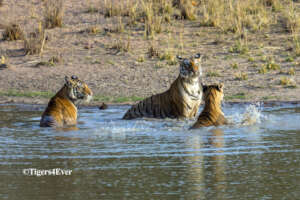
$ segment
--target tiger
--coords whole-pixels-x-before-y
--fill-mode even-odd
[[[66,76],[65,79],[65,83],[64,85],[49,102],[47,107],[43,113],[40,122],[40,127],[57,127],[72,126],[77,124],[77,108],[75,104],[78,100],[83,100],[89,102],[92,98],[93,94],[91,90],[87,85],[87,84],[80,80],[77,76],[74,75],[70,77]]]
[[[228,124],[228,122],[223,113],[221,107],[221,103],[224,97],[223,89],[224,85],[222,84],[216,84],[214,85],[210,85],[206,86],[206,85],[202,86],[203,88],[203,99],[205,103],[203,110],[200,114],[197,120],[190,129],[194,129],[202,127],[215,126],[224,125]]]
[[[127,111],[123,117],[123,119],[128,120],[145,117],[150,118],[175,118],[179,119],[190,118],[194,118],[197,113],[202,100],[202,87],[201,83],[202,70],[200,62],[201,62],[202,55],[199,53],[189,58],[184,58],[177,56],[179,63],[179,74],[176,80],[171,84],[170,88],[166,91],[149,97],[141,101],[134,105]]]

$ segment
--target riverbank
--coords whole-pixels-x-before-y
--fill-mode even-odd
[[[262,9],[268,22],[263,26],[255,28],[253,23],[239,31],[225,30],[221,27],[207,24],[203,25],[203,9],[206,5],[193,3],[196,15],[195,19],[178,19],[175,6],[170,17],[170,22],[161,21],[160,30],[150,37],[145,30],[145,21],[142,14],[144,8],[139,4],[135,13],[139,16],[133,24],[129,23],[131,18],[126,15],[107,16],[104,12],[106,4],[101,0],[84,2],[77,0],[65,2],[64,9],[63,26],[44,30],[47,37],[41,53],[32,55],[26,54],[23,40],[0,40],[0,55],[1,59],[0,72],[0,102],[29,103],[45,104],[63,85],[65,76],[77,75],[81,80],[85,81],[94,92],[94,104],[101,103],[132,103],[154,94],[166,91],[178,75],[179,68],[176,58],[176,54],[187,57],[199,52],[205,56],[202,63],[203,73],[203,84],[221,83],[225,85],[225,100],[235,102],[280,101],[300,101],[300,45],[298,40],[300,27],[295,20],[295,27],[289,31],[287,24],[286,13],[294,11],[296,16],[300,9],[300,3],[284,4],[275,9],[268,5],[256,9]],[[43,20],[45,9],[43,1],[29,1],[21,0],[17,2],[4,1],[0,9],[0,21],[4,24],[18,23],[25,34],[30,36],[30,32],[38,27],[39,22]],[[5,27],[0,25],[0,38],[4,39]],[[252,12],[247,12],[250,18],[256,19]]]

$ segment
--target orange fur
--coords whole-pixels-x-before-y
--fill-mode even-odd
[[[203,110],[200,114],[197,120],[197,122],[190,128],[193,129],[203,127],[212,126],[216,126],[223,125],[227,124],[227,121],[221,109],[221,102],[223,98],[224,94],[223,93],[223,85],[211,85],[207,86],[203,86],[204,97],[205,105]]]
[[[75,101],[78,99],[74,97],[75,96],[70,97],[70,85],[65,84],[54,97],[52,97],[48,104],[48,105],[43,114],[40,122],[40,126],[45,127],[53,126],[57,127],[76,125],[77,121],[77,109],[75,105]],[[82,90],[80,94],[80,95],[84,95],[84,99],[85,98],[89,96],[92,96],[92,92],[85,83],[82,83]],[[75,87],[77,82],[75,81],[77,80],[70,80],[70,83],[73,84],[71,87]]]
[[[180,73],[176,80],[173,82],[168,90],[162,93],[151,96],[141,101],[137,104],[132,106],[126,113],[123,117],[123,119],[133,119],[142,117],[161,118],[192,118],[196,116],[199,107],[201,103],[202,97],[202,88],[200,82],[201,71],[200,67],[200,63],[201,57],[199,53],[196,56],[189,59],[185,59],[178,57],[180,60]]]

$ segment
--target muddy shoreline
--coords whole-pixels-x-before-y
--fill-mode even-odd
[[[117,17],[107,18],[101,13],[89,13],[85,11],[92,6],[103,5],[104,0],[95,0],[93,4],[76,0],[65,2],[65,13],[62,27],[46,29],[47,41],[42,55],[24,55],[24,44],[23,40],[11,41],[3,41],[2,35],[5,30],[0,25],[0,55],[5,57],[5,67],[0,67],[0,103],[47,104],[50,96],[44,99],[45,93],[54,94],[63,86],[65,76],[77,75],[80,79],[86,82],[98,98],[94,105],[102,103],[122,102],[121,104],[132,104],[136,98],[141,99],[167,90],[178,75],[179,71],[176,56],[189,57],[197,53],[204,54],[202,65],[203,75],[202,80],[203,84],[223,83],[226,102],[243,102],[300,101],[300,57],[293,52],[294,45],[293,36],[285,30],[279,20],[267,28],[257,32],[248,32],[246,46],[241,45],[237,35],[230,33],[223,33],[220,29],[213,27],[200,26],[201,16],[194,21],[173,19],[171,24],[163,23],[161,32],[152,39],[144,38],[143,22],[138,22],[134,28],[126,26],[127,18],[123,18],[124,32],[116,33],[107,33],[107,28],[115,28]],[[16,2],[5,1],[0,8],[0,20],[2,24],[18,23],[27,35],[39,25],[30,15],[29,10],[42,19],[43,15],[43,1],[30,0],[30,1],[21,0]],[[128,51],[116,51],[114,44],[130,44]],[[26,94],[33,91],[43,94],[29,99]],[[98,33],[90,34],[84,31],[92,27],[97,27]],[[59,63],[48,63],[53,57],[59,57]],[[275,12],[271,14],[280,19],[281,13]],[[11,91],[17,91],[12,95],[1,95]],[[157,56],[149,56],[151,48]],[[242,52],[237,50],[243,47],[248,51]],[[300,10],[300,3],[295,3],[296,8]],[[123,98],[115,102],[115,98]]]
[[[19,105],[46,106],[49,100],[47,99],[41,99],[43,98],[36,99],[20,97],[0,97],[0,106],[11,105]],[[272,100],[268,101],[240,101],[234,100],[236,101],[225,101],[222,103],[231,105],[234,104],[255,104],[259,103],[264,105],[265,106],[279,106],[285,104],[300,104],[300,100],[292,101],[276,101]],[[126,106],[135,104],[137,102],[125,102],[121,103],[101,102],[97,102],[93,101],[89,103],[80,103],[76,105],[79,107],[89,107],[93,108],[94,107],[98,107],[102,105],[102,103],[106,103],[109,106]],[[202,101],[201,107],[204,105]]]

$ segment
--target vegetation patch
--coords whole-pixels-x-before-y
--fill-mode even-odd
[[[24,34],[21,28],[18,24],[11,24],[6,26],[5,25],[5,29],[2,35],[4,41],[5,40],[11,41],[16,40],[20,40],[24,39]]]
[[[224,99],[227,100],[239,99],[242,100],[246,99],[246,94],[242,92],[229,96],[224,96]]]
[[[24,47],[25,53],[29,55],[38,54],[42,54],[44,47],[46,39],[45,32],[44,28],[43,28],[41,23],[40,22],[39,27],[35,32],[31,32],[24,40]]]
[[[7,90],[9,91],[0,91],[0,96],[17,97],[28,97],[33,98],[37,97],[42,98],[50,98],[55,95],[53,94],[55,93],[49,92],[45,92],[33,91],[29,92],[25,91],[11,90]]]
[[[219,72],[217,71],[208,71],[206,74],[207,77],[220,77],[221,76]]]
[[[64,15],[63,8],[63,0],[50,0],[45,2],[44,22],[44,24],[45,28],[49,28],[62,27],[63,23],[63,13]]]
[[[118,103],[135,102],[140,101],[144,99],[143,97],[132,96],[124,97],[116,97],[100,96],[94,96],[93,99],[93,101],[98,102],[105,102]]]

